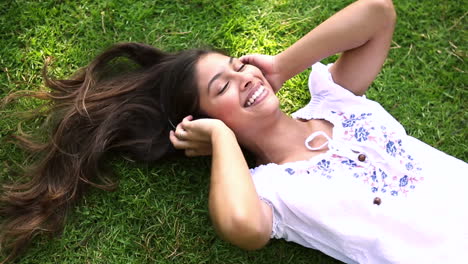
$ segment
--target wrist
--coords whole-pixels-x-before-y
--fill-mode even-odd
[[[274,56],[274,60],[273,64],[274,72],[276,73],[281,86],[287,81],[293,77],[295,75],[291,75],[290,68],[292,68],[287,66],[291,64],[287,61],[288,58],[284,56],[284,51]]]
[[[234,137],[235,139],[235,135],[234,133],[225,123],[220,120],[216,120],[218,121],[214,127],[211,134],[211,142],[212,140],[213,144],[216,144],[216,142],[220,142],[227,137]]]

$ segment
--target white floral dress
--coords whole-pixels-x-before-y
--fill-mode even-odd
[[[444,153],[406,134],[404,128],[376,102],[355,95],[334,82],[326,66],[318,62],[312,68],[309,83],[312,98],[308,105],[293,114],[293,118],[310,119],[326,119],[334,125],[332,139],[320,132],[311,135],[304,144],[310,149],[309,142],[316,136],[326,136],[329,150],[308,160],[278,164],[266,164],[250,170],[259,197],[270,205],[273,211],[273,221],[272,238],[282,238],[323,252],[346,263],[468,263],[468,164]]]

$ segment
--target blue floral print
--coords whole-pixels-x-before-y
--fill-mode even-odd
[[[386,144],[386,148],[387,154],[388,152],[391,156],[395,156],[396,154],[397,149],[396,148],[395,143],[392,141],[388,141],[388,143]]]
[[[330,165],[330,161],[324,159],[322,160],[318,163],[317,164],[318,168],[324,170],[328,170]]]
[[[340,162],[343,164],[345,164],[350,166],[351,167],[356,167],[357,165],[357,164],[354,160],[350,159],[346,159]]]
[[[413,167],[412,163],[408,162],[405,166],[407,170],[412,170],[413,168]]]
[[[330,179],[338,177],[337,173],[348,175],[357,181],[361,182],[373,193],[379,193],[393,196],[404,197],[407,193],[416,188],[417,184],[425,179],[418,172],[422,169],[409,153],[405,151],[404,135],[396,131],[385,126],[385,121],[375,120],[369,117],[371,113],[350,114],[350,115],[340,112],[330,111],[339,118],[338,125],[341,124],[343,128],[343,135],[342,140],[347,141],[363,149],[358,152],[354,151],[355,155],[351,154],[342,157],[341,152],[333,153],[329,156],[321,158],[317,161],[307,164],[304,168],[299,167],[287,168],[284,170],[290,175],[295,175],[310,174],[311,177],[315,176],[322,176]],[[365,153],[369,144],[362,144],[362,142],[368,142],[377,148],[378,155],[385,161],[391,161],[391,164],[395,164],[395,170],[389,168],[383,163],[375,163],[370,159],[365,163],[358,161],[358,153],[363,153],[367,155],[375,155],[370,153]]]
[[[408,176],[406,175],[400,179],[400,183],[399,186],[402,187],[406,186],[408,183]]]
[[[376,176],[376,171],[373,171],[372,175],[371,173],[371,178],[373,182],[378,182],[377,175]]]
[[[355,124],[356,120],[354,119],[348,119],[342,122],[344,128],[345,127],[351,127]]]
[[[387,178],[387,174],[381,169],[379,169],[379,171],[381,174],[381,178],[383,179]]]
[[[359,127],[361,128],[355,130],[355,137],[359,142],[367,140],[370,133],[364,128],[363,127]]]
[[[353,127],[356,122],[356,121],[366,119],[367,116],[371,116],[373,114],[371,113],[363,113],[358,116],[354,115],[356,114],[352,114],[348,117],[350,118],[343,117],[346,119],[342,122],[342,126],[345,128],[349,127]],[[341,114],[334,111],[330,111],[334,114]]]

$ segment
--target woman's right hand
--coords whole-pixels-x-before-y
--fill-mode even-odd
[[[179,123],[174,131],[170,130],[170,140],[176,149],[184,150],[187,156],[206,156],[212,154],[212,135],[218,130],[229,129],[221,120],[206,118],[194,120],[192,116],[187,116]]]
[[[285,81],[286,81],[280,73],[279,68],[277,62],[276,56],[267,55],[259,54],[248,54],[250,55],[245,55],[239,58],[242,63],[252,65],[260,69],[269,83],[272,87],[276,94],[282,86]]]

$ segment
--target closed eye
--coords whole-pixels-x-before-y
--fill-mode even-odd
[[[222,94],[228,87],[229,86],[229,82],[228,82],[219,90],[218,95]],[[246,65],[247,64],[242,64],[237,70],[237,72],[239,72],[243,70]]]
[[[229,82],[228,82],[219,90],[218,95],[222,94],[227,88],[229,84]]]

